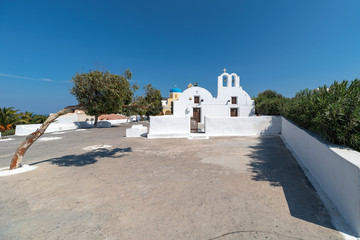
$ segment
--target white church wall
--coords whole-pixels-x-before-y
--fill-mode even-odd
[[[356,233],[360,237],[360,153],[351,149],[341,148],[335,146],[331,146],[320,141],[284,118],[282,118],[282,136],[285,142],[293,153],[297,160],[305,169],[309,176],[331,200],[345,220]]]
[[[174,101],[174,116],[181,117],[187,116],[192,118],[193,114],[193,109],[194,107],[199,108],[201,108],[201,122],[203,122],[203,116],[210,111],[210,109],[208,105],[213,105],[215,102],[210,92],[209,93],[206,89],[199,87],[192,87],[185,90],[177,101]],[[194,103],[194,96],[199,96],[200,103]]]
[[[247,104],[253,104],[254,100],[251,100],[250,96],[244,91],[240,85],[240,77],[235,74],[236,73],[229,74],[225,72],[219,76],[218,77],[218,87],[217,100],[220,101],[226,101],[230,100],[231,102],[231,97],[233,96],[238,98],[238,104],[244,105]],[[227,85],[223,87],[223,78],[227,76]],[[235,78],[234,81],[235,79],[234,85],[233,85],[232,81],[233,76]]]
[[[213,102],[213,98],[210,92],[209,93],[206,89],[199,87],[193,87],[185,90],[177,101],[174,101],[174,115],[183,116],[187,114],[185,110],[189,106],[193,107],[197,107],[201,104],[206,103]],[[194,96],[199,96],[200,98],[200,103],[194,103]]]
[[[275,116],[248,117],[226,117],[228,118],[220,117],[215,117],[205,116],[205,131],[206,135],[211,136],[245,136],[268,135],[279,135],[281,132],[281,117]]]
[[[175,116],[151,116],[150,119],[150,124],[148,138],[188,138],[190,135],[190,117],[188,116],[183,116],[179,117]]]
[[[174,115],[179,117],[186,116],[193,117],[193,108],[201,108],[201,112],[200,116],[202,124],[204,121],[204,116],[223,117],[230,117],[230,108],[238,108],[238,116],[251,116],[255,114],[255,110],[254,103],[245,91],[243,91],[241,87],[234,88],[232,87],[228,92],[227,97],[223,97],[223,99],[213,98],[210,92],[203,88],[199,87],[193,87],[185,90],[180,97],[178,101],[174,101]],[[231,96],[237,97],[237,104],[231,104]],[[200,103],[194,103],[194,96],[200,96]]]
[[[229,100],[231,101],[231,97],[237,97],[238,104],[243,104],[241,105],[248,104],[252,105],[254,101],[252,100],[251,99],[249,95],[240,87],[236,88],[237,87],[224,87],[220,89],[219,90],[217,98],[218,101],[225,101],[225,102]]]
[[[178,113],[173,115],[176,116],[185,116],[189,117],[189,118],[193,116],[193,107],[199,108],[201,109],[200,118],[200,119],[203,124],[204,120],[204,116],[215,115],[226,116],[224,115],[229,116],[229,111],[225,111],[228,109],[226,109],[221,105],[212,104],[208,104],[202,103],[203,104],[193,105],[188,105],[181,113],[177,112]]]
[[[236,74],[234,73],[230,74],[226,72],[225,72],[219,76],[218,77],[218,89],[226,88],[231,87],[240,87],[240,77]],[[224,76],[227,77],[227,82],[224,86],[223,82]],[[234,85],[233,82],[233,78],[234,80]],[[219,95],[219,92],[218,93]]]
[[[239,111],[239,116],[255,116],[255,104],[253,103],[252,105],[248,105],[240,106]]]

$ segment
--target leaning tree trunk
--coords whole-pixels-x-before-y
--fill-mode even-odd
[[[79,108],[78,104],[77,106],[69,106],[63,109],[57,113],[52,115],[48,117],[44,123],[34,132],[28,135],[26,138],[20,145],[17,149],[12,159],[10,166],[10,170],[15,169],[19,167],[27,149],[41,136],[43,135],[43,134],[50,124],[60,116],[69,113],[73,112],[77,109],[79,109]]]

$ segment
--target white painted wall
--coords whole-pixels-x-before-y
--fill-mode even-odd
[[[219,76],[218,77],[218,85],[217,100],[220,101],[224,101],[231,100],[231,96],[236,96],[238,99],[238,104],[243,105],[253,105],[254,102],[250,97],[242,88],[240,85],[240,77],[236,75],[238,74],[232,73],[233,74],[224,73]],[[223,77],[227,77],[228,81],[226,86],[223,86]],[[235,83],[233,87],[232,82],[234,77]]]
[[[205,131],[206,135],[211,136],[235,136],[268,135],[279,135],[281,132],[281,117],[276,116],[246,117],[230,117],[226,118],[205,116]]]
[[[230,117],[230,108],[238,108],[238,116],[251,116],[255,114],[254,103],[247,94],[241,87],[236,88],[231,88],[227,96],[228,97],[221,97],[224,99],[219,99],[213,98],[210,92],[203,88],[199,87],[192,87],[185,90],[178,100],[174,102],[174,116],[186,116],[193,117],[193,107],[201,108],[201,122],[204,123],[204,116],[221,117]],[[231,97],[234,96],[238,98],[238,104],[231,104]],[[200,96],[200,103],[196,104],[194,102],[194,96]]]
[[[130,122],[130,120],[126,119],[116,119],[114,120],[106,120],[106,121],[111,123],[111,126],[120,124]]]
[[[25,124],[23,125],[17,125],[15,131],[15,135],[18,136],[25,136],[30,134],[40,128],[41,124]],[[69,130],[79,128],[73,123],[67,123],[61,124],[54,122],[53,124],[52,122],[46,130],[45,133],[55,132],[58,131]]]
[[[360,235],[360,153],[353,150],[346,149],[342,149],[338,147],[333,147],[318,140],[284,118],[282,118],[282,136],[284,140],[295,155],[296,159],[304,166],[326,194],[331,200],[343,217],[359,237]]]
[[[175,117],[177,116],[168,116],[164,115],[166,116],[151,116],[150,119],[150,124],[148,138],[188,138],[190,135],[190,120],[189,116]]]
[[[113,126],[124,123],[130,122],[130,120],[126,119],[118,119],[114,120],[102,120],[97,122],[101,124],[103,123],[101,122],[106,122],[111,124],[111,126]],[[94,123],[94,121],[76,121],[78,122],[74,122],[78,127],[79,128],[89,128],[93,127]]]
[[[240,78],[236,73],[229,74],[225,72],[218,77],[217,97],[215,99],[206,89],[199,87],[191,87],[185,90],[177,101],[174,101],[174,116],[186,116],[193,117],[193,107],[201,108],[201,123],[204,123],[204,116],[219,117],[230,117],[230,108],[238,108],[238,116],[255,116],[255,106],[254,102],[246,92],[242,88],[240,85]],[[196,104],[194,102],[194,96],[200,96],[200,103]],[[237,98],[237,103],[232,105],[231,101],[232,96]],[[226,86],[223,86],[223,77],[227,77],[228,81]]]
[[[126,137],[140,137],[145,134],[147,133],[147,127],[140,124],[136,125],[134,125],[130,128],[126,129]]]
[[[45,133],[49,133],[59,131],[78,129],[87,128],[93,128],[94,121],[79,121],[75,122],[67,121],[63,121],[59,122],[52,122],[46,130]],[[42,124],[24,124],[22,125],[17,125],[15,131],[15,135],[18,136],[26,136],[37,130],[41,125]],[[121,119],[119,120],[110,120],[98,121],[98,128],[109,128],[114,125],[120,124],[126,122],[126,119]]]
[[[62,125],[69,124],[73,124],[73,122],[78,121],[78,114],[74,113],[68,113],[68,114],[58,117],[54,122],[54,123],[58,123]]]
[[[215,105],[215,100],[212,96],[210,92],[203,88],[199,87],[192,87],[187,89],[182,93],[177,101],[173,101],[174,105],[173,115],[177,117],[182,117],[186,116],[191,117],[193,116],[193,107],[201,108],[201,122],[205,121],[204,120],[204,115],[209,114],[210,112],[211,107],[209,109],[209,106]],[[195,105],[194,101],[194,96],[199,96],[200,98],[200,103]]]
[[[48,133],[52,132],[68,130],[76,129],[79,127],[73,122],[77,121],[78,114],[74,113],[73,114],[69,114],[62,116],[58,118],[52,123],[48,127],[45,132]],[[15,135],[20,136],[25,136],[37,130],[41,125],[42,124],[25,124],[23,125],[17,125],[15,131]]]

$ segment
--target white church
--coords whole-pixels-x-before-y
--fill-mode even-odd
[[[240,85],[240,77],[235,73],[228,74],[224,68],[224,72],[217,78],[217,96],[215,99],[209,91],[201,87],[196,86],[188,88],[182,93],[177,101],[174,101],[173,115],[176,117],[189,116],[194,120],[200,123],[204,123],[204,116],[219,117],[230,117],[251,116],[255,115],[255,106],[254,102],[250,97],[243,89]]]
[[[178,88],[179,98],[173,101],[173,115],[153,116],[150,117],[150,124],[148,138],[186,138],[190,139],[199,138],[205,139],[215,136],[239,136],[279,134],[280,124],[278,117],[270,116],[255,116],[255,103],[240,85],[240,77],[235,73],[228,74],[224,68],[224,72],[217,79],[217,97],[213,97],[211,93],[204,88],[189,84],[188,88],[183,92]]]

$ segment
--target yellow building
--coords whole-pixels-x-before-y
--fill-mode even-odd
[[[175,87],[170,90],[169,97],[167,100],[166,106],[165,104],[163,107],[163,114],[166,115],[172,115],[172,102],[178,100],[180,96],[182,93],[181,89]]]

